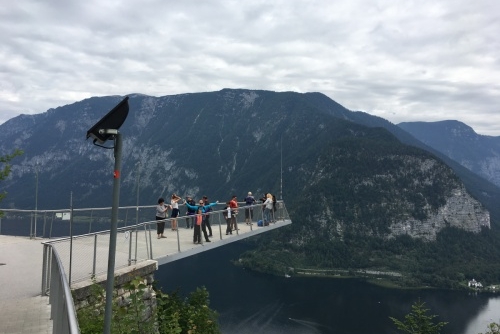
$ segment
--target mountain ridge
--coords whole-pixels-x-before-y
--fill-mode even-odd
[[[500,187],[500,136],[491,136],[479,135],[469,126],[461,122],[453,120],[435,122],[407,122],[399,123],[398,126],[406,131],[422,142],[454,160],[466,168],[496,185]]]
[[[271,92],[258,90],[226,89],[217,92],[197,93],[157,97],[135,94],[129,96],[130,114],[120,130],[124,139],[120,205],[135,205],[138,175],[141,205],[155,203],[158,197],[174,193],[195,196],[208,195],[212,200],[226,201],[234,194],[278,192],[283,178],[283,195],[294,224],[290,228],[273,234],[273,240],[262,238],[268,252],[274,246],[290,250],[307,265],[318,265],[324,260],[320,254],[346,250],[351,241],[361,242],[367,247],[379,247],[379,241],[391,247],[411,237],[410,246],[424,251],[441,244],[442,235],[457,233],[456,243],[467,230],[485,247],[493,247],[496,241],[495,185],[475,192],[492,201],[483,206],[455,174],[438,156],[418,147],[424,145],[390,122],[361,112],[352,112],[320,93]],[[34,203],[33,174],[37,169],[40,183],[38,208],[60,208],[61,203],[69,203],[69,193],[73,194],[75,207],[107,206],[111,197],[113,161],[112,151],[100,148],[85,140],[86,131],[124,97],[92,97],[30,118],[18,117],[0,126],[0,154],[10,151],[12,143],[26,151],[24,155],[12,163],[12,175],[2,184],[9,193],[2,207],[32,208]],[[343,262],[330,258],[323,263],[379,269],[378,259],[372,263],[351,253]],[[483,260],[489,261],[499,255],[496,251]],[[428,283],[429,278],[418,276],[420,281]],[[310,255],[303,257],[306,246]],[[366,254],[366,249],[359,249],[359,254]],[[439,254],[447,254],[446,249],[440,249]],[[402,266],[399,260],[393,265]]]

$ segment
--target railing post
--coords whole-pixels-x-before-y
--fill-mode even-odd
[[[221,212],[219,212],[218,215],[218,219],[219,231],[220,235],[220,239],[221,241],[223,237],[222,236],[222,229],[220,215],[221,217]]]
[[[129,230],[124,233],[128,233],[129,243],[129,247],[128,262],[128,266],[132,265],[131,264],[132,258],[131,260],[132,244],[132,230]]]
[[[52,230],[53,223],[55,214],[55,212],[53,212],[52,215],[51,219],[51,223],[49,231],[49,239],[51,238]]]
[[[45,236],[46,220],[46,211],[44,211],[43,224],[42,234],[42,238],[46,237]]]
[[[93,210],[91,210],[90,218],[89,227],[89,232],[88,232],[90,235],[91,231],[93,216]]]
[[[31,212],[30,219],[30,239],[34,238],[33,237],[33,212]]]
[[[135,252],[134,263],[137,263],[137,259],[138,243],[138,229],[136,224],[135,233]]]
[[[43,244],[43,254],[42,274],[41,291],[41,295],[44,296],[46,295],[47,274],[47,249],[49,246],[45,244]]]
[[[98,235],[96,233],[94,236],[94,241],[93,258],[93,263],[92,276],[95,277],[96,273],[96,269],[97,245],[97,239]]]
[[[180,240],[179,231],[179,224],[177,224],[176,232],[177,240],[178,248],[178,252],[181,252]]]
[[[149,238],[150,254],[150,258],[152,261],[153,257],[152,240],[151,231],[150,225],[148,225],[149,234]]]

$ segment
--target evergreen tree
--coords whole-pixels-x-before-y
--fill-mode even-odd
[[[9,163],[12,159],[19,155],[23,154],[23,151],[19,150],[20,149],[15,149],[13,153],[2,156],[0,156],[0,165],[1,163],[0,172],[0,181],[6,179],[9,175],[11,171],[11,167]],[[0,202],[5,198],[6,194],[5,192],[1,192],[0,195]],[[0,218],[3,214],[0,210]]]
[[[415,334],[439,334],[442,327],[444,327],[448,322],[442,322],[434,323],[433,320],[438,315],[427,315],[429,309],[424,308],[425,303],[418,301],[413,304],[411,308],[413,312],[411,312],[405,316],[403,321],[390,317],[398,329],[404,333]]]

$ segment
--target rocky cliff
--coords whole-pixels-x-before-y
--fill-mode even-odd
[[[158,197],[174,192],[197,197],[207,193],[214,199],[225,201],[234,193],[243,194],[250,190],[259,195],[268,190],[278,195],[281,179],[285,184],[283,196],[292,205],[290,209],[297,226],[308,226],[303,236],[322,234],[311,226],[318,220],[332,236],[342,237],[343,232],[377,236],[385,238],[406,234],[431,240],[446,226],[457,226],[469,231],[479,232],[479,226],[489,226],[487,211],[472,199],[452,170],[439,160],[424,151],[404,145],[386,130],[358,124],[374,122],[370,115],[351,112],[323,95],[316,93],[305,94],[225,89],[219,92],[175,95],[156,98],[139,94],[130,95],[130,114],[121,130],[124,139],[121,205],[135,204],[137,188],[143,205],[154,203]],[[29,208],[35,203],[33,177],[36,172],[39,180],[39,208],[65,208],[71,192],[79,207],[96,206],[109,202],[113,161],[112,150],[104,150],[85,140],[85,132],[123,97],[103,97],[89,99],[33,116],[20,116],[0,126],[0,151],[5,152],[14,145],[24,150],[26,154],[13,163],[12,176],[4,183],[9,195],[5,204],[10,207]]]

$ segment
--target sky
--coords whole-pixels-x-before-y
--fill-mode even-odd
[[[396,124],[400,122],[455,120],[465,123],[482,135],[500,136],[500,0],[267,0],[121,0],[25,0],[13,1],[3,0],[0,9],[0,124],[20,114],[36,114],[90,97],[139,93],[155,96],[214,91],[231,88],[323,93],[350,110],[361,111],[384,118]]]

